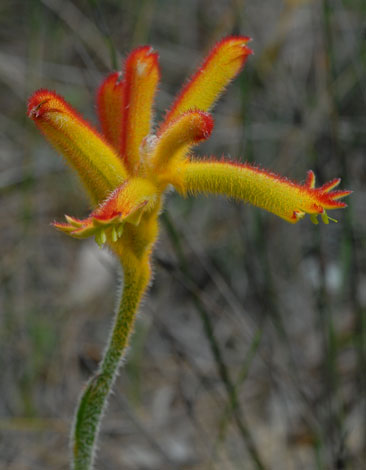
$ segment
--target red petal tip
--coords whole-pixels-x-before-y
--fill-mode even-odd
[[[250,42],[253,40],[250,36],[238,35],[231,35],[225,37],[219,41],[218,42],[217,44],[220,44],[234,40],[237,41],[237,40],[241,40],[246,43]]]
[[[211,135],[214,125],[214,120],[212,116],[208,113],[201,111],[199,111],[199,115],[201,119],[201,126],[197,127],[197,133],[195,137],[195,139],[197,142],[202,140],[206,140]]]
[[[57,96],[56,93],[45,89],[39,89],[28,99],[27,112],[27,116],[33,119],[40,117],[42,114],[42,105],[48,102],[53,96]]]
[[[39,89],[28,99],[27,114],[31,119],[36,119],[41,118],[44,112],[53,111],[59,111],[59,109],[52,109],[43,106],[51,100],[55,98],[58,102],[58,107],[63,107],[71,112],[71,113],[76,114],[76,113],[61,95],[57,94],[56,92],[45,89]]]
[[[131,64],[140,59],[145,63],[150,63],[150,67],[156,66],[159,73],[160,78],[160,70],[158,62],[159,62],[159,55],[150,45],[148,45],[138,47],[131,52],[127,58],[124,69],[126,74]]]

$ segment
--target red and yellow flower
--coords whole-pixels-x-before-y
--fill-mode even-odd
[[[303,185],[247,163],[237,163],[213,158],[201,159],[193,157],[192,148],[210,136],[214,123],[209,111],[231,80],[239,73],[251,52],[248,37],[228,37],[217,44],[178,96],[160,126],[154,131],[151,124],[153,120],[153,103],[160,76],[157,53],[149,46],[137,48],[128,56],[122,73],[116,72],[109,75],[101,85],[97,94],[97,106],[102,132],[98,132],[79,115],[62,97],[51,91],[39,90],[29,99],[28,114],[47,138],[78,173],[91,198],[95,208],[87,218],[81,219],[66,216],[66,223],[54,223],[55,227],[76,238],[95,236],[98,243],[107,242],[122,259],[127,252],[139,257],[150,251],[158,232],[157,219],[162,203],[162,197],[168,186],[172,186],[183,195],[201,193],[223,194],[255,205],[271,212],[291,223],[296,223],[308,213],[315,224],[319,214],[325,224],[330,220],[326,211],[347,206],[339,200],[348,195],[351,191],[333,189],[340,183],[339,177],[317,188],[314,173],[310,170]]]
[[[178,96],[161,125],[153,132],[153,103],[160,75],[157,54],[148,46],[136,49],[127,57],[123,73],[111,73],[101,85],[97,95],[97,106],[101,127],[100,133],[84,120],[62,97],[51,91],[39,90],[29,99],[28,114],[45,136],[77,172],[91,199],[94,209],[88,217],[82,219],[66,216],[66,223],[54,223],[55,227],[76,238],[94,237],[99,244],[107,243],[119,257],[124,269],[123,293],[107,348],[98,370],[86,387],[79,402],[72,435],[73,465],[74,470],[89,470],[92,466],[100,421],[130,337],[139,303],[151,276],[150,257],[158,232],[158,217],[167,187],[172,186],[183,195],[201,193],[222,194],[251,203],[273,213],[291,223],[295,223],[307,213],[316,224],[318,214],[326,224],[329,219],[326,211],[346,206],[340,199],[348,195],[351,191],[335,190],[341,179],[335,179],[316,189],[314,172],[309,171],[305,182],[300,184],[265,170],[246,163],[241,164],[212,158],[204,159],[195,158],[192,152],[193,147],[210,136],[214,123],[209,111],[230,81],[238,74],[251,52],[247,45],[249,37],[229,37],[218,43]]]

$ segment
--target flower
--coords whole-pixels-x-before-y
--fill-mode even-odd
[[[305,182],[300,184],[247,163],[238,163],[213,158],[197,159],[192,154],[193,147],[210,136],[214,123],[209,111],[230,81],[238,74],[252,51],[247,45],[250,39],[246,37],[233,36],[224,39],[217,44],[177,97],[155,134],[152,130],[153,103],[160,76],[157,54],[148,46],[136,48],[127,58],[123,73],[117,72],[110,74],[100,86],[97,96],[97,106],[102,132],[100,133],[84,120],[62,97],[51,91],[39,90],[29,99],[28,114],[50,142],[62,153],[78,173],[90,196],[95,208],[87,218],[82,219],[66,216],[66,223],[53,223],[56,228],[76,238],[94,236],[99,244],[107,242],[121,257],[130,250],[137,256],[150,249],[157,235],[157,218],[161,209],[163,194],[170,185],[183,195],[201,193],[223,194],[252,204],[267,210],[291,223],[296,223],[308,213],[315,224],[319,214],[326,224],[331,220],[326,211],[347,206],[340,199],[350,194],[350,191],[333,189],[340,183],[339,177],[316,189],[314,172],[309,171]]]
[[[51,91],[39,90],[29,99],[28,114],[45,136],[77,172],[89,195],[94,207],[90,215],[83,219],[66,216],[66,223],[54,223],[56,228],[76,238],[94,237],[99,244],[108,243],[120,259],[124,272],[123,292],[107,347],[97,372],[89,381],[82,394],[76,413],[72,435],[73,470],[88,470],[92,468],[100,422],[130,338],[139,304],[151,277],[150,257],[158,232],[158,219],[167,187],[172,186],[183,195],[199,193],[223,194],[252,204],[272,212],[290,223],[296,223],[308,213],[315,224],[319,214],[325,223],[330,222],[326,210],[346,207],[340,200],[351,192],[333,189],[341,182],[337,178],[316,189],[314,172],[309,171],[305,182],[300,184],[255,166],[210,158],[201,160],[194,157],[192,151],[193,147],[210,136],[214,123],[209,111],[227,85],[240,71],[251,52],[247,45],[249,37],[228,37],[216,45],[198,70],[184,87],[154,135],[151,128],[153,102],[160,75],[157,54],[147,45],[133,51],[126,60],[123,73],[111,73],[101,85],[97,95],[97,106],[102,132],[98,132],[79,115],[62,97]]]

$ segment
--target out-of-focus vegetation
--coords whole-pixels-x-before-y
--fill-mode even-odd
[[[366,467],[366,273],[365,269],[366,29],[366,3],[362,0],[300,0],[249,2],[238,0],[140,0],[0,0],[0,223],[1,227],[0,348],[0,470],[67,469],[69,428],[79,391],[99,361],[107,336],[113,310],[117,270],[112,258],[93,243],[74,241],[50,228],[49,222],[66,214],[85,216],[89,209],[78,182],[25,116],[26,99],[36,88],[56,89],[94,123],[94,93],[103,76],[120,65],[124,56],[133,47],[147,42],[160,52],[162,75],[156,113],[161,116],[179,87],[214,42],[225,35],[238,33],[252,36],[255,54],[216,108],[213,138],[198,150],[202,155],[223,154],[254,162],[302,181],[308,168],[314,169],[320,183],[342,175],[342,187],[354,190],[347,209],[336,214],[339,224],[313,226],[308,218],[294,226],[254,208],[218,199],[183,199],[170,194],[155,259],[155,280],[142,309],[126,366],[118,379],[102,429],[98,469],[197,469],[361,469]]]

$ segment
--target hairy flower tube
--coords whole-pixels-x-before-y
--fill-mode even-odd
[[[158,217],[162,207],[164,193],[170,186],[183,195],[204,193],[220,194],[250,203],[273,213],[290,223],[296,223],[308,213],[315,224],[319,215],[326,224],[331,220],[326,211],[346,207],[340,200],[351,192],[334,188],[341,182],[338,178],[316,188],[314,173],[310,170],[304,183],[298,183],[253,165],[210,158],[200,159],[193,156],[193,147],[210,136],[214,123],[209,111],[230,82],[241,70],[251,52],[248,37],[232,36],[217,43],[200,67],[183,88],[166,115],[164,120],[156,129],[152,129],[154,99],[160,76],[157,53],[149,46],[140,47],[131,52],[124,64],[123,71],[110,74],[101,85],[97,94],[97,107],[101,128],[100,132],[88,123],[60,96],[54,92],[42,89],[34,93],[28,101],[28,115],[48,140],[77,172],[90,197],[93,209],[85,219],[66,216],[66,222],[53,223],[56,228],[76,238],[94,237],[98,244],[108,244],[121,261],[124,273],[124,286],[120,305],[107,349],[98,371],[87,385],[81,397],[76,415],[73,434],[73,469],[78,470],[90,469],[93,463],[95,445],[102,413],[131,334],[138,305],[150,279],[150,261],[152,249],[158,235]]]

